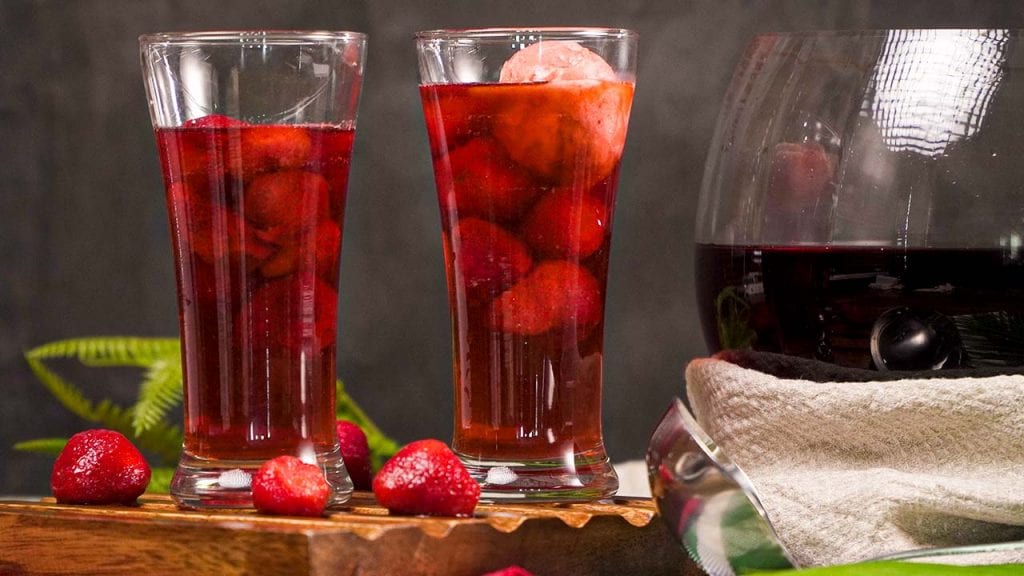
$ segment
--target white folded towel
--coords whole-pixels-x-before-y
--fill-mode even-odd
[[[1024,375],[952,379],[920,379],[879,382],[818,382],[779,378],[714,358],[691,361],[686,371],[688,398],[698,422],[752,481],[771,520],[784,544],[800,565],[824,565],[852,562],[910,549],[1024,539]]]

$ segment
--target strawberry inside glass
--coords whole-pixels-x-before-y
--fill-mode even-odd
[[[455,367],[455,429],[453,447],[473,471],[473,462],[526,462],[576,466],[563,477],[566,488],[588,473],[586,462],[607,463],[601,435],[601,390],[605,291],[614,201],[634,83],[618,79],[606,63],[590,51],[582,56],[583,68],[536,65],[537,50],[526,48],[506,63],[500,83],[458,84],[423,84],[420,89],[432,150],[441,214],[452,320]],[[572,42],[546,42],[548,56],[587,50]]]
[[[297,446],[310,446],[317,454],[336,451],[334,404],[336,315],[341,228],[354,131],[331,126],[253,125],[215,114],[193,120],[178,128],[157,128],[156,133],[164,173],[176,261],[185,372],[185,451],[196,459],[261,460],[295,452]]]

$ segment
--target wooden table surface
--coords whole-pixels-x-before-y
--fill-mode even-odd
[[[61,505],[49,500],[38,502],[0,501],[0,575],[70,574],[81,575],[243,575],[457,575],[476,576],[516,564],[540,576],[702,574],[673,540],[649,500],[623,499],[599,503],[552,505],[480,505],[474,518],[460,519],[389,516],[367,493],[356,493],[347,509],[323,518],[273,517],[249,511],[179,511],[166,496],[144,496],[135,507]]]

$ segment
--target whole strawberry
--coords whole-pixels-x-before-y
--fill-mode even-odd
[[[151,471],[142,454],[123,434],[112,430],[94,429],[78,433],[71,437],[56,459],[51,477],[51,488],[57,502],[71,504],[133,504],[145,491],[151,476]]]
[[[480,488],[454,453],[442,442],[431,438],[411,443],[399,450],[380,470],[373,481],[373,491],[380,504],[394,514],[453,516],[471,516],[479,499]]]
[[[330,487],[326,480],[323,472],[318,466],[302,462],[299,458],[292,456],[279,456],[264,463],[252,478],[252,497],[254,506],[258,511],[270,514],[300,516],[323,516],[330,495]]]
[[[366,435],[358,425],[346,420],[337,420],[336,425],[337,434],[343,459],[347,470],[356,490],[371,490],[371,474],[370,451]]]

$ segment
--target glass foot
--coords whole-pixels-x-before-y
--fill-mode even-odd
[[[588,452],[568,454],[565,458],[529,460],[520,459],[514,460],[479,459],[465,454],[458,454],[470,474],[482,487],[480,502],[585,502],[613,496],[619,487],[618,478],[603,449]]]
[[[182,456],[171,483],[170,492],[172,498],[180,508],[195,509],[218,508],[249,508],[253,507],[251,492],[251,477],[266,460],[215,460],[198,458],[185,452]],[[317,455],[317,459],[332,490],[332,494],[328,504],[329,509],[342,507],[350,498],[353,488],[339,450]]]

